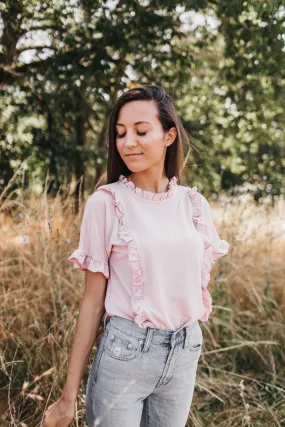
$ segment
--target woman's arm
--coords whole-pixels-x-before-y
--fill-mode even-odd
[[[79,315],[76,324],[71,348],[66,381],[61,395],[58,400],[49,406],[45,413],[43,427],[55,427],[60,424],[62,427],[66,427],[70,425],[75,415],[75,408],[77,396],[80,386],[81,379],[100,325],[103,316],[105,311],[104,305],[106,290],[107,279],[102,272],[92,272],[86,269],[85,276],[85,290],[80,304]]]
[[[97,271],[96,273],[86,270],[85,275],[85,288],[80,305],[78,318],[76,323],[69,360],[66,382],[62,394],[62,398],[67,401],[75,403],[80,386],[80,383],[94,343],[105,309],[104,305],[107,285],[107,280],[103,273]]]

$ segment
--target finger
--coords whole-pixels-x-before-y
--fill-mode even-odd
[[[57,422],[55,426],[52,427],[69,427],[72,421],[69,422],[68,419],[68,417],[65,417],[63,418],[58,421]]]
[[[57,401],[54,402],[50,405],[49,406],[46,410],[46,412],[50,411],[50,409],[51,409],[56,405]]]
[[[53,422],[45,419],[43,424],[42,427],[56,427],[56,424]]]

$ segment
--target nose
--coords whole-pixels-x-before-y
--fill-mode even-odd
[[[129,147],[136,146],[137,144],[135,140],[136,139],[128,138],[125,143],[126,146]]]
[[[128,146],[132,147],[130,146],[135,146],[137,145],[136,140],[136,135],[134,134],[129,133],[129,135],[128,133],[125,140],[125,144],[128,148]]]

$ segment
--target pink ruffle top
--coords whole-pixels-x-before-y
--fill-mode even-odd
[[[212,310],[212,299],[208,289],[212,265],[219,258],[227,254],[229,247],[228,242],[220,238],[214,226],[208,201],[196,188],[178,185],[175,175],[170,179],[166,193],[156,193],[144,190],[138,187],[122,173],[116,182],[100,186],[87,200],[81,225],[79,246],[67,260],[73,262],[75,268],[103,273],[108,280],[105,304],[105,310],[110,316],[115,315],[133,320],[142,328],[148,327],[175,330],[183,326],[187,326],[197,320],[206,322]]]

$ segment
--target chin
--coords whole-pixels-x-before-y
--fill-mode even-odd
[[[136,173],[145,171],[147,169],[143,168],[139,168],[129,167],[128,165],[128,169],[133,173]]]
[[[137,165],[130,163],[131,164],[126,164],[127,168],[132,172],[142,172],[148,169],[149,168],[141,165]]]

